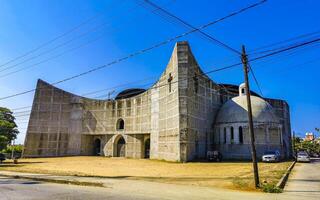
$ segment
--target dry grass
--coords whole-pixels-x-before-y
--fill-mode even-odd
[[[76,157],[42,158],[24,159],[20,159],[18,165],[13,165],[8,161],[0,165],[0,170],[14,171],[36,173],[44,173],[61,175],[94,176],[118,178],[138,179],[178,184],[185,184],[212,187],[218,187],[249,190],[253,189],[252,164],[248,162],[233,162],[211,163],[192,162],[188,163],[176,163],[152,160],[116,158],[79,156]],[[261,182],[276,183],[281,177],[290,164],[290,162],[284,162],[280,163],[259,163]]]

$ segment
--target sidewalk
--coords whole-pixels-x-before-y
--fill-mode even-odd
[[[298,199],[302,199],[309,200],[313,199],[318,200],[320,197],[320,159],[313,159],[311,163],[298,163],[295,167],[292,174],[290,176],[286,186],[283,194],[281,194],[285,197],[289,196],[295,196],[297,200]]]

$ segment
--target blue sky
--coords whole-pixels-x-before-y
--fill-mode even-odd
[[[39,77],[48,82],[54,82],[109,62],[187,31],[188,29],[166,20],[142,6],[141,1],[137,0],[112,1],[60,0],[55,1],[49,0],[0,0],[0,65],[27,52],[89,19],[93,19],[72,32],[31,54],[7,65],[0,67],[0,95],[2,97],[34,88]],[[320,62],[318,44],[310,47],[251,63],[262,89],[265,97],[285,99],[290,104],[292,130],[302,134],[320,126],[319,79],[320,70],[318,66]],[[270,44],[304,34],[320,30],[320,1],[300,1],[278,0],[269,0],[267,3],[214,25],[203,31],[239,50],[243,43],[249,51]],[[151,77],[152,79],[134,83],[127,87],[145,87],[157,79],[166,66],[175,42],[166,45],[112,66],[79,78],[58,85],[58,87],[76,94],[81,94]],[[200,0],[196,1],[168,0],[153,0],[158,4],[195,26],[199,26],[219,18],[257,1],[218,1]],[[237,55],[209,41],[200,35],[195,33],[179,40],[188,40],[202,70],[207,71],[241,61]],[[209,75],[213,80],[220,83],[240,84],[243,80],[242,68],[240,67]],[[0,101],[0,106],[12,108],[31,106],[34,93],[24,95]],[[20,116],[17,120],[21,133],[16,141],[21,144],[24,140],[28,116]],[[5,74],[30,66],[34,66],[20,72],[9,75]],[[17,111],[24,115],[28,113],[27,108]],[[91,96],[92,97],[104,95],[109,91],[105,91]],[[258,91],[256,85],[252,82],[252,89]],[[117,93],[126,87],[115,89]],[[1,71],[9,66],[14,66],[8,70]]]

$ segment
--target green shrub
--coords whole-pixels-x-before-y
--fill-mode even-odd
[[[282,189],[273,184],[267,183],[268,184],[264,184],[262,185],[262,189],[264,192],[271,193],[281,193],[282,191]]]

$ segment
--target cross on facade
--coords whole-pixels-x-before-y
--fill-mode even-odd
[[[172,73],[169,73],[169,77],[167,81],[168,81],[169,87],[169,91],[170,93],[172,88],[170,87],[172,87],[171,83],[172,83],[173,78],[171,74]]]

